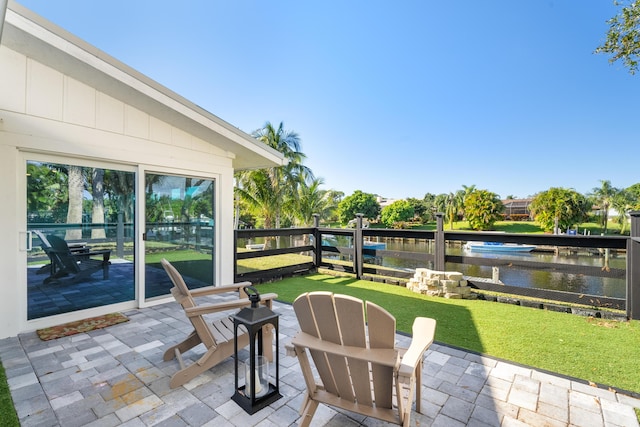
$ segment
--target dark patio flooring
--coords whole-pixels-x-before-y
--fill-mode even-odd
[[[65,313],[73,311],[135,300],[134,273],[134,264],[129,262],[119,262],[115,260],[109,267],[109,279],[103,279],[102,270],[81,281],[74,281],[72,277],[65,277],[49,283],[43,283],[48,274],[38,274],[38,266],[30,267],[27,274],[28,292],[28,320]],[[151,298],[163,295],[170,295],[171,282],[162,268],[145,265],[146,284],[145,297]],[[192,288],[206,286],[206,284],[190,277],[184,276],[185,281]]]

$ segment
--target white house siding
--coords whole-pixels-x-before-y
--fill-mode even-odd
[[[10,336],[29,328],[25,319],[26,305],[24,272],[26,268],[23,252],[17,249],[26,229],[26,209],[24,195],[24,180],[19,176],[25,172],[19,152],[43,153],[96,161],[107,160],[111,163],[139,166],[150,171],[159,170],[212,177],[216,179],[217,195],[218,272],[217,283],[230,283],[233,279],[233,210],[233,156],[207,142],[76,80],[4,46],[0,46],[0,138],[2,165],[0,174],[3,190],[3,206],[11,208],[0,210],[1,226],[0,264],[5,280],[0,285],[2,296],[0,300],[0,337]]]
[[[14,144],[23,149],[97,158],[107,158],[131,164],[139,162],[192,169],[197,165],[197,169],[211,172],[211,167],[232,167],[232,155],[184,131],[152,117],[148,114],[109,96],[63,74],[2,46],[0,50],[0,60],[2,64],[0,71],[0,108],[3,112],[3,130],[20,139]]]

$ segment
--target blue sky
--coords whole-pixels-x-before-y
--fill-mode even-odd
[[[187,0],[182,2],[158,0],[23,0],[18,2],[249,134],[269,121],[299,133],[307,166],[326,182],[323,188],[343,191],[347,196],[357,189],[390,198],[423,197],[425,193],[450,193],[472,185],[504,196],[526,197],[553,187],[572,188],[586,195],[606,179],[621,189],[640,182],[640,146],[639,141],[640,75],[631,76],[621,64],[609,65],[607,56],[592,54],[606,36],[607,20],[618,12],[612,1],[538,0],[443,1],[421,0],[393,1],[249,1]]]

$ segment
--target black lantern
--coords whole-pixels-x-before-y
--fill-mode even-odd
[[[257,290],[251,286],[243,287],[251,302],[251,306],[241,309],[237,314],[233,316],[234,326],[235,390],[232,399],[248,413],[252,414],[282,397],[279,391],[279,358],[278,315],[264,305],[259,306],[260,296]],[[242,324],[247,330],[249,341],[249,357],[244,364],[245,385],[239,387],[238,334],[238,328]],[[269,362],[264,355],[263,338],[263,328],[267,325],[272,325],[276,339],[274,355],[275,373],[275,381],[271,381]],[[267,345],[272,346],[271,341]]]

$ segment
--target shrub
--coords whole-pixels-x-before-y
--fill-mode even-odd
[[[382,209],[380,220],[387,228],[403,228],[403,226],[397,227],[396,223],[404,223],[410,220],[414,217],[414,208],[407,200],[398,200]]]
[[[504,209],[504,205],[497,194],[484,190],[475,190],[467,195],[464,200],[464,209],[466,218],[473,230],[490,230],[494,223],[501,218]]]

